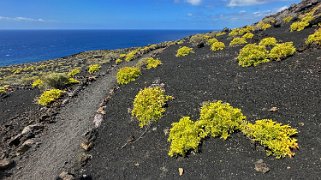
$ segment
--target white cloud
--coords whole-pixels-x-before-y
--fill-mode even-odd
[[[228,6],[234,7],[235,6],[247,6],[251,5],[262,4],[267,2],[267,0],[229,0]]]
[[[194,5],[198,5],[202,3],[202,0],[186,0],[186,2],[191,4]]]
[[[280,12],[286,9],[288,9],[288,6],[284,6],[280,8],[276,11],[279,12]]]
[[[192,17],[194,15],[192,13],[188,13],[187,16]]]
[[[1,20],[6,21],[11,21],[26,22],[45,22],[45,20],[41,18],[36,19],[32,18],[24,17],[12,17],[0,16],[0,22]]]

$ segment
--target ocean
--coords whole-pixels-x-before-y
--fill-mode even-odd
[[[208,31],[202,30],[0,30],[0,66],[34,62],[67,56],[88,50],[115,49],[142,46],[163,42],[164,41],[177,40],[187,36]]]

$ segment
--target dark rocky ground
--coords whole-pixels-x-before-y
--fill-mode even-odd
[[[179,46],[175,45],[165,50],[158,58],[162,60],[163,65],[156,69],[146,72],[135,82],[120,88],[107,105],[104,124],[98,131],[98,138],[91,153],[94,158],[78,173],[90,175],[95,179],[179,179],[178,168],[183,168],[185,172],[181,179],[301,179],[319,179],[321,175],[321,120],[320,110],[321,80],[321,50],[309,48],[281,62],[272,62],[255,67],[243,68],[237,65],[236,57],[240,47],[230,48],[220,52],[211,52],[208,47],[194,49],[195,53],[183,58],[176,58],[175,54]],[[170,158],[167,154],[169,146],[164,130],[170,128],[172,123],[187,115],[197,120],[202,101],[222,100],[230,103],[235,107],[241,108],[250,121],[266,118],[270,118],[282,123],[286,123],[299,130],[298,139],[300,149],[294,158],[275,159],[274,157],[267,157],[262,148],[253,146],[250,141],[240,133],[236,133],[226,141],[211,138],[203,142],[200,153],[192,154],[185,158]],[[131,108],[135,96],[139,90],[150,85],[158,79],[165,84],[166,93],[175,97],[173,101],[169,102],[167,110],[163,118],[158,122],[153,124],[149,131],[139,140],[121,149],[128,139],[137,138],[143,133],[144,129],[140,129],[136,120],[132,120],[127,108]],[[266,36],[272,36],[284,41],[293,41],[295,46],[302,49],[305,39],[316,28],[309,28],[301,32],[290,33],[287,26],[280,28],[274,28],[256,34],[256,38],[260,39]],[[258,159],[263,159],[270,169],[269,173],[263,174],[254,170],[254,164]],[[272,107],[280,108],[277,112],[267,111]],[[227,44],[226,36],[218,38]]]

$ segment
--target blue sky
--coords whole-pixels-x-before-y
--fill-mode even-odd
[[[256,22],[266,15],[277,12],[289,6],[294,3],[298,3],[301,0],[0,0],[0,29],[205,29],[214,30],[226,27],[232,28]]]

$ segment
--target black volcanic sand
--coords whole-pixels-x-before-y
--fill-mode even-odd
[[[90,175],[95,179],[179,179],[178,168],[184,168],[184,174],[180,179],[319,179],[321,175],[321,116],[320,112],[321,102],[321,51],[317,49],[308,49],[283,61],[264,64],[255,67],[243,68],[238,65],[235,59],[240,48],[229,48],[220,52],[211,52],[209,47],[195,49],[195,53],[183,58],[176,58],[175,54],[179,46],[171,46],[158,56],[164,64],[155,70],[146,71],[135,82],[120,88],[107,105],[107,113],[94,147],[90,153],[94,158],[81,170],[82,174]],[[167,155],[170,144],[166,141],[168,137],[164,133],[164,129],[169,128],[183,116],[191,116],[195,121],[198,117],[202,101],[222,100],[241,109],[251,122],[260,119],[270,118],[282,123],[288,124],[298,129],[298,140],[300,149],[294,158],[275,159],[274,157],[267,157],[264,151],[255,148],[247,138],[240,133],[235,133],[226,141],[216,138],[210,138],[204,141],[198,153],[193,153],[184,158],[172,158]],[[131,119],[128,108],[132,108],[133,99],[139,90],[150,85],[158,78],[165,84],[166,93],[175,97],[173,101],[169,102],[167,110],[163,118],[158,122],[153,124],[148,132],[139,140],[121,149],[124,144],[132,137],[138,138],[145,129],[140,129],[136,120]],[[274,28],[260,33],[260,37],[270,35],[276,36],[283,41],[293,41],[296,46],[302,46],[306,37],[315,30],[310,28],[301,32],[290,33],[287,28]],[[261,158],[270,168],[270,172],[263,174],[254,170],[254,163]],[[280,109],[276,112],[271,112],[267,109],[275,106]],[[220,41],[227,36],[221,36]]]

